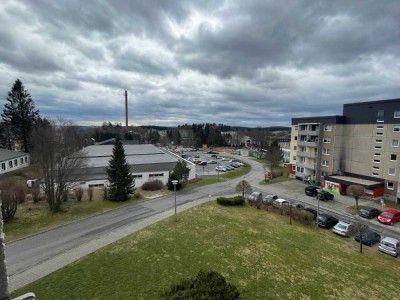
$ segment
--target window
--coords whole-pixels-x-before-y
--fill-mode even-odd
[[[9,168],[12,168],[13,166],[13,165],[12,161],[7,162],[9,163]]]
[[[391,154],[390,157],[391,162],[392,161],[396,161],[397,159],[397,155],[395,154]]]
[[[382,140],[381,139],[377,139],[376,142],[377,143],[382,143]]]
[[[383,135],[383,132],[377,132],[376,135],[381,136]]]
[[[326,155],[330,155],[330,149],[323,148],[322,154]]]
[[[159,177],[163,177],[165,175],[162,173],[152,173],[154,174],[149,174],[149,178]]]
[[[400,111],[395,111],[394,114],[394,118],[400,118]]]
[[[296,167],[294,164],[292,167],[293,172],[294,170],[295,172]]]
[[[393,128],[393,132],[400,132],[400,125],[394,125]]]
[[[331,142],[331,138],[329,137],[324,137],[323,139],[323,143],[330,143]]]
[[[374,159],[374,163],[380,163],[380,160],[376,159]]]
[[[332,131],[332,126],[331,125],[328,125],[324,126],[324,131]]]
[[[293,156],[293,160],[296,160],[296,156]]]
[[[399,145],[399,141],[397,140],[392,140],[392,147],[398,147]]]
[[[381,149],[383,147],[380,145],[375,145],[375,149]]]
[[[325,167],[329,166],[329,161],[325,160],[322,160],[322,166],[326,166]]]
[[[14,165],[17,166],[18,166],[18,160],[16,159],[14,159]]]
[[[88,186],[89,188],[104,187],[104,184],[89,184]]]
[[[384,126],[382,125],[378,125],[377,124],[376,129],[381,130],[379,129],[384,129]]]
[[[140,174],[138,175],[133,175],[133,178],[141,178],[144,176]]]
[[[381,168],[378,166],[373,166],[373,169],[378,170]]]
[[[384,122],[384,110],[378,110],[377,115],[377,122]]]
[[[301,163],[305,163],[305,157],[301,157],[300,160]]]
[[[387,182],[387,189],[393,190],[394,188],[394,183],[392,182]]]
[[[294,138],[295,142],[296,141],[298,137],[296,135]]]
[[[295,125],[294,128],[294,130],[298,130],[298,125]]]
[[[294,150],[297,150],[297,146],[294,146]]]
[[[374,156],[381,156],[381,153],[374,153]]]
[[[23,164],[24,162],[23,158],[20,158],[20,164]]]
[[[389,168],[388,175],[392,176],[396,176],[395,175],[396,171],[395,173],[395,168]]]
[[[379,174],[377,173],[372,173],[373,176],[379,176]]]
[[[300,125],[300,130],[302,131],[306,131],[307,129],[307,125]]]
[[[6,164],[4,163],[1,164],[1,169],[2,171],[6,169]]]
[[[29,162],[28,161],[28,157],[23,158],[25,159],[25,163]]]
[[[321,176],[325,176],[329,175],[328,172],[321,172]]]

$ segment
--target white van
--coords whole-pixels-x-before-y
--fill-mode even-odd
[[[400,252],[400,241],[396,239],[388,237],[386,237],[381,240],[381,241],[378,248],[379,250],[380,251],[386,253],[395,257],[397,257]]]

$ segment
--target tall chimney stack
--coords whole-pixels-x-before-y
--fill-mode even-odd
[[[128,129],[128,93],[126,89],[125,92],[125,113],[126,125],[126,129]]]

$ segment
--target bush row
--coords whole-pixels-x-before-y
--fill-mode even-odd
[[[243,206],[245,202],[243,196],[236,196],[232,197],[228,197],[230,198],[222,197],[218,197],[217,199],[217,203],[221,205],[228,206]]]

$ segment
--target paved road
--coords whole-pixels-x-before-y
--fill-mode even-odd
[[[174,195],[168,195],[129,206],[120,208],[101,214],[7,244],[6,249],[6,254],[10,279],[10,290],[14,290],[42,277],[104,246],[124,237],[153,223],[172,215],[174,210]],[[298,180],[267,186],[259,184],[264,172],[263,166],[250,158],[236,157],[252,165],[252,171],[244,177],[207,186],[193,190],[189,189],[177,192],[177,203],[179,211],[186,209],[207,201],[210,194],[214,200],[215,196],[235,194],[235,185],[241,180],[246,180],[251,183],[254,189],[269,193],[277,194],[281,197],[290,200],[295,200],[316,206],[316,199],[304,195],[304,184]],[[346,218],[354,218],[345,212],[345,206],[354,205],[354,201],[351,197],[336,196],[334,201],[321,202],[321,211],[328,211],[340,216],[346,215]],[[385,235],[400,236],[400,227],[385,226],[371,220],[371,225],[375,226]],[[360,205],[366,204],[361,199]]]

